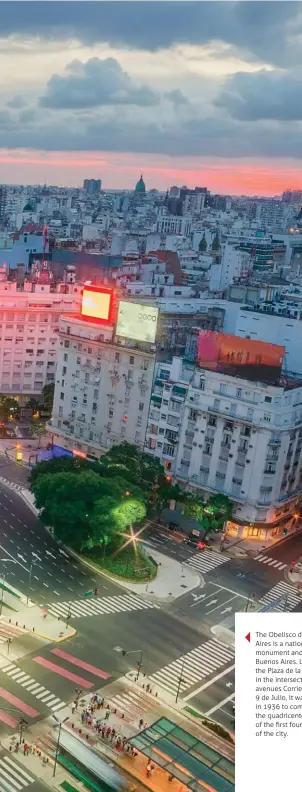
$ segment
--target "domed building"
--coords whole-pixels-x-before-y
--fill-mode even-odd
[[[136,185],[135,190],[136,194],[137,193],[145,194],[146,190],[146,188],[142,175],[141,175],[139,180]]]

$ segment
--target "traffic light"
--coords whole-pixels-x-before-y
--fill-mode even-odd
[[[283,535],[287,535],[288,531],[287,527],[286,529],[285,527],[283,530]]]
[[[94,593],[96,597],[99,593],[99,588],[95,588]]]

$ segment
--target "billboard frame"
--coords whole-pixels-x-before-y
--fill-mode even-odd
[[[82,297],[81,312],[81,318],[85,321],[90,321],[104,326],[109,326],[114,324],[113,310],[113,306],[114,290],[111,288],[100,286],[92,286],[88,285],[83,287]],[[83,306],[84,292],[89,292],[102,294],[106,294],[110,296],[109,302],[108,315],[107,319],[94,316],[83,313]]]
[[[150,306],[143,303],[124,300],[119,301],[116,324],[116,336],[120,338],[125,338],[134,341],[150,344],[155,344],[158,325],[159,313],[159,308],[155,305]],[[126,305],[132,313],[130,319],[134,319],[138,323],[138,327],[142,326],[143,317],[135,316],[135,306],[143,312],[153,312],[155,329],[154,338],[150,339],[145,337],[141,337],[137,329],[134,335],[131,334],[131,327],[129,331],[126,329],[121,333],[119,330],[119,325],[120,311],[122,305]]]

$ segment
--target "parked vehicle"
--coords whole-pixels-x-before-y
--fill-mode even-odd
[[[186,538],[185,540],[184,540],[186,544],[194,546],[197,550],[202,550],[206,548],[206,543],[205,541],[201,539],[200,532],[196,530],[193,530]]]

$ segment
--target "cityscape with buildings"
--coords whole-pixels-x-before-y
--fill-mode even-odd
[[[235,614],[239,612],[302,612],[302,176],[295,141],[300,120],[285,90],[292,68],[287,48],[296,58],[293,29],[302,20],[301,4],[267,3],[220,3],[221,22],[201,3],[91,3],[88,23],[81,3],[72,2],[72,20],[66,3],[0,3],[6,18],[2,58],[15,62],[6,85],[1,83],[6,104],[0,130],[0,792],[45,792],[62,788],[68,792],[235,792]],[[288,120],[288,146],[294,166],[280,143],[284,117]],[[279,62],[274,40],[283,52],[283,86],[278,95]],[[256,42],[252,23],[269,6]],[[24,76],[20,76],[20,52],[24,54]],[[204,104],[203,115],[198,104],[200,90]],[[265,87],[267,110],[260,99]],[[204,144],[194,151],[198,135]]]

